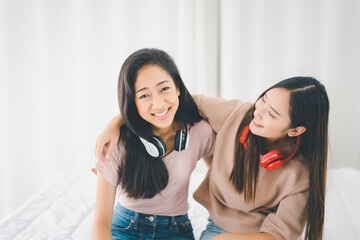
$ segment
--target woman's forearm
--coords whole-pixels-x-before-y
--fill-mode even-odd
[[[111,119],[109,123],[107,125],[105,129],[106,130],[111,130],[115,128],[117,129],[122,125],[124,124],[123,118],[122,118],[121,114],[119,114],[117,115]]]
[[[95,240],[110,240],[112,239],[111,232],[111,226],[108,226],[104,224],[98,223],[94,223],[92,234],[92,239]]]
[[[216,236],[217,237],[212,238],[212,240],[275,240],[275,238],[269,233],[225,233],[221,234]]]

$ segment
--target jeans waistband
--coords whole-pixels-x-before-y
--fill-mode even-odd
[[[122,206],[118,203],[117,204],[114,210],[115,213],[123,216],[130,219],[134,219],[135,222],[139,220],[162,224],[176,225],[176,222],[186,221],[188,219],[188,215],[187,214],[183,215],[173,216],[167,216],[151,214],[146,214],[133,211]]]

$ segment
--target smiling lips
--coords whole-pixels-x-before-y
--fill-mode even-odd
[[[259,127],[263,127],[263,126],[254,119],[254,122],[255,126]]]
[[[152,113],[153,117],[154,115],[156,119],[162,120],[166,118],[168,118],[166,117],[170,114],[168,114],[171,107],[168,108],[162,112],[158,113]]]

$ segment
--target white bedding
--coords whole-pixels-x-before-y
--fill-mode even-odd
[[[89,171],[81,174],[77,173],[72,173],[62,174],[57,177],[46,187],[36,194],[9,216],[0,221],[0,239],[17,239],[21,240],[30,239],[38,240],[45,239],[71,239],[78,240],[91,239],[91,230],[94,213],[96,176]],[[360,171],[349,168],[342,168],[328,171],[328,176],[326,202],[325,224],[324,229],[324,239],[329,240],[348,239],[346,240],[360,239]],[[189,194],[189,216],[192,222],[195,238],[199,239],[200,234],[207,224],[207,218],[208,214],[206,209],[192,199],[192,194]],[[193,192],[204,177],[204,172],[195,171],[192,176],[190,184],[190,192]]]

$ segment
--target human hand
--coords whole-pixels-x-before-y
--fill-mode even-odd
[[[98,137],[96,141],[95,150],[95,155],[101,165],[105,164],[105,162],[110,156],[116,145],[118,138],[118,134],[107,131],[103,131]]]
[[[119,114],[111,120],[100,135],[97,138],[95,148],[95,155],[98,160],[101,164],[105,164],[106,158],[107,160],[110,156],[116,145],[117,144],[120,133],[120,127],[122,123],[122,119]]]

